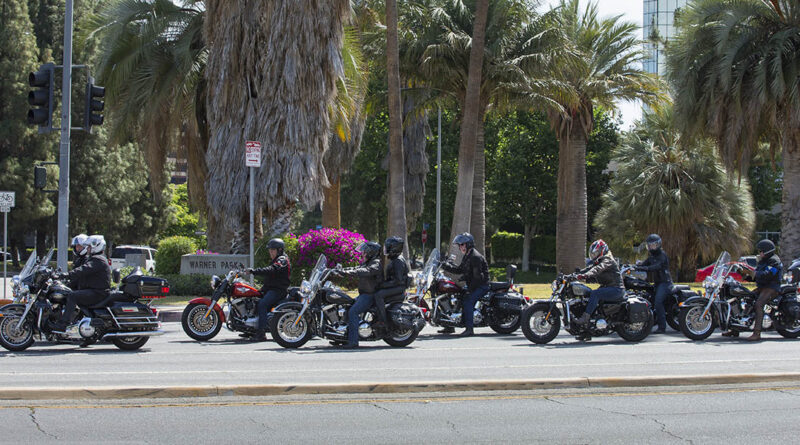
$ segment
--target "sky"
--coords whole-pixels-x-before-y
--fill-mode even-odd
[[[606,17],[622,15],[624,20],[635,23],[641,27],[643,19],[643,0],[592,0],[598,2],[600,17]],[[620,128],[622,130],[628,130],[635,120],[641,118],[641,103],[626,102],[622,101],[617,104],[619,113],[623,122]],[[560,0],[542,0],[543,8],[553,5],[558,4]],[[581,0],[582,9],[586,3],[586,0]],[[643,37],[640,30],[640,38]]]

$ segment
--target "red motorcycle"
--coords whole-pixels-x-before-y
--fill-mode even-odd
[[[445,327],[464,327],[462,301],[467,294],[467,290],[440,272],[441,263],[438,249],[433,249],[422,271],[415,276],[416,293],[409,297],[409,302],[417,305],[426,321],[434,326]],[[516,270],[516,266],[508,266],[508,282],[490,282],[489,292],[478,300],[475,306],[473,319],[475,327],[490,326],[496,333],[509,334],[519,329],[521,312],[528,306],[528,300],[513,288],[513,277]]]
[[[254,285],[244,280],[245,271],[239,270],[232,270],[222,279],[216,275],[212,277],[211,286],[214,291],[210,298],[201,297],[191,300],[184,310],[181,321],[183,329],[189,337],[199,341],[206,341],[215,337],[223,325],[231,331],[252,335],[256,332],[258,320],[257,305],[258,301],[263,295]],[[289,288],[289,296],[297,294],[297,288]],[[224,298],[224,306],[220,308],[219,301]]]

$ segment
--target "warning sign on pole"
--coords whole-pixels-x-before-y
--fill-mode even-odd
[[[246,167],[261,167],[261,143],[257,141],[246,141]]]

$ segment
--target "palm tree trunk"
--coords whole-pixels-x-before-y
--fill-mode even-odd
[[[524,226],[523,252],[522,255],[522,271],[529,271],[529,263],[530,247],[533,228],[531,224],[527,223]]]
[[[557,256],[556,261],[559,272],[569,273],[577,267],[585,267],[587,223],[586,171],[585,167],[586,135],[580,123],[574,121],[568,133],[560,135],[559,142],[559,161],[557,211]]]
[[[388,85],[388,99],[390,123],[389,128],[390,137],[389,142],[389,189],[387,194],[388,214],[388,220],[387,227],[389,236],[400,236],[405,241],[407,237],[405,202],[405,167],[402,143],[402,112],[399,69],[399,56],[397,14],[397,5],[396,0],[386,0],[387,31],[387,63]],[[406,241],[405,249],[407,259],[408,246]]]
[[[485,31],[488,12],[488,0],[477,0],[473,31],[472,47],[471,48],[463,119],[461,125],[458,164],[458,187],[455,200],[451,233],[451,240],[457,235],[470,229],[471,220],[472,195],[475,170],[475,160],[478,128],[480,116],[480,93],[481,77],[485,39]],[[457,247],[451,244],[451,253],[457,253]]]
[[[470,233],[475,237],[475,246],[479,252],[485,252],[486,225],[485,210],[485,148],[483,116],[479,116],[479,126],[477,130],[477,139],[475,155],[475,163],[470,226]]]
[[[782,139],[782,161],[784,172],[783,180],[782,211],[782,224],[780,244],[781,257],[785,265],[789,264],[791,260],[800,256],[800,132],[795,131],[789,136]]]
[[[323,227],[332,228],[341,228],[340,207],[340,180],[335,181],[331,181],[330,187],[324,188],[324,197],[322,209],[322,223]]]

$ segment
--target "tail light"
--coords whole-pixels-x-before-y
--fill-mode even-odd
[[[170,290],[170,288],[166,286],[162,287],[161,288],[161,294],[165,296],[169,294]]]
[[[151,308],[153,315],[157,317],[158,316],[158,312],[156,308],[154,307],[152,308]]]
[[[108,258],[107,261],[108,261],[108,265],[111,266],[112,264],[112,262],[110,258]]]

